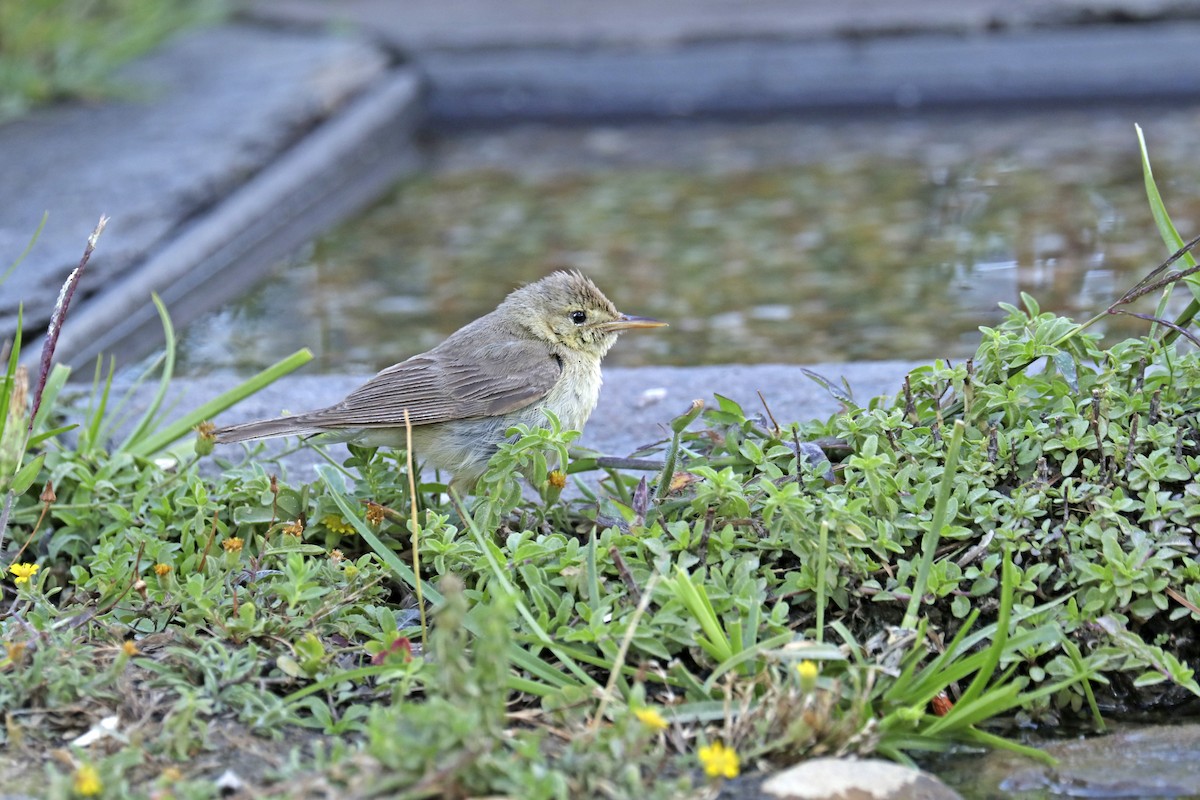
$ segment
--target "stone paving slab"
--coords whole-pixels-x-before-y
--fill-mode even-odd
[[[0,208],[0,263],[6,264],[23,250],[45,210],[49,220],[31,253],[0,290],[0,341],[14,332],[17,303],[23,301],[28,325],[46,321],[63,279],[78,262],[88,235],[103,213],[112,217],[75,303],[99,287],[113,287],[152,254],[176,240],[182,230],[199,219],[364,90],[390,72],[390,58],[384,50],[360,38],[241,26],[225,26],[189,32],[126,68],[117,81],[123,97],[95,104],[77,103],[44,109],[0,127],[0,193],[7,200]],[[150,308],[148,291],[135,299]],[[324,188],[311,185],[308,190],[318,197]]]
[[[362,26],[407,52],[416,56],[440,49],[472,51],[550,47],[575,48],[619,45],[667,47],[706,41],[745,39],[862,39],[934,33],[987,34],[1039,28],[1057,28],[1200,18],[1200,6],[1192,0],[861,0],[611,0],[599,3],[591,0],[403,0],[251,0],[250,11],[256,18],[292,24]]]
[[[432,123],[445,128],[515,119],[592,119],[705,114],[756,114],[827,109],[902,108],[989,103],[1059,103],[1068,100],[1200,97],[1200,3],[1176,0],[933,0],[927,2],[792,0],[619,0],[604,3],[516,0],[512,2],[413,0],[397,5],[388,0],[253,0],[251,11],[259,20],[316,25],[348,25],[377,36],[420,65],[429,87],[428,113]]]
[[[1023,107],[1100,100],[1138,101],[1153,98],[1193,98],[1200,95],[1200,23],[1179,23],[1140,27],[1078,28],[966,37],[937,35],[803,41],[745,39],[694,43],[675,48],[565,50],[558,48],[481,51],[430,51],[419,57],[429,85],[428,116],[441,129],[516,119],[578,120],[711,115],[737,116],[873,109],[909,109],[1008,103]]]
[[[255,288],[268,267],[308,245],[316,235],[365,207],[390,188],[406,172],[416,169],[419,160],[412,139],[419,111],[419,86],[412,72],[402,71],[380,80],[282,155],[270,161],[253,177],[196,220],[192,220],[113,287],[105,289],[70,317],[59,341],[60,359],[75,366],[93,364],[98,354],[114,355],[121,364],[152,353],[161,347],[162,326],[154,306],[146,300],[156,292],[164,302],[177,328]]]

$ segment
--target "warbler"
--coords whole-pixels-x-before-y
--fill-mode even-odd
[[[304,413],[218,428],[213,432],[219,444],[277,436],[334,433],[337,440],[401,449],[407,445],[405,414],[407,409],[415,458],[453,474],[452,487],[469,493],[486,470],[488,461],[514,425],[546,426],[545,409],[554,413],[565,429],[581,430],[597,404],[602,381],[601,362],[623,330],[666,326],[658,320],[624,314],[587,278],[578,272],[560,271],[511,292],[495,310],[461,328],[433,349],[385,369],[333,406]]]

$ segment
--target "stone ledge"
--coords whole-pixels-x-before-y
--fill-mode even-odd
[[[417,80],[411,72],[402,70],[380,79],[371,88],[207,212],[178,231],[173,239],[125,276],[119,284],[97,296],[71,316],[59,340],[60,359],[76,366],[91,364],[99,354],[114,355],[124,364],[161,346],[161,324],[149,297],[156,292],[163,298],[177,327],[255,288],[266,268],[309,243],[315,235],[369,205],[419,162],[411,139],[419,117]]]
[[[763,114],[789,111],[886,109],[1007,103],[1052,103],[1200,97],[1200,8],[1183,0],[932,0],[921,2],[816,0],[800,4],[786,0],[731,2],[727,0],[619,0],[603,3],[520,0],[514,2],[413,0],[398,8],[388,0],[257,0],[250,6],[255,18],[277,24],[349,27],[374,36],[419,65],[429,84],[429,117],[435,125],[485,124],[501,120],[586,120],[722,114]]]
[[[759,115],[779,113],[1019,104],[1023,107],[1103,100],[1141,101],[1200,96],[1200,23],[1167,23],[1150,26],[1041,30],[985,35],[924,34],[883,38],[794,41],[779,38],[699,42],[673,48],[546,48],[478,51],[440,50],[423,53],[418,57],[429,83],[428,116],[438,128],[517,119],[584,120],[711,115]]]
[[[496,51],[509,49],[670,48],[699,43],[750,39],[807,42],[840,39],[860,41],[927,34],[982,35],[1020,31],[1143,24],[1166,20],[1200,19],[1200,10],[1192,0],[885,0],[685,0],[508,0],[500,4],[492,0],[408,0],[398,5],[392,0],[285,0],[252,0],[249,11],[258,19],[290,25],[327,26],[335,24],[369,30],[398,49],[417,56],[434,51]]]
[[[670,420],[685,411],[693,399],[702,399],[712,405],[714,392],[738,401],[749,416],[764,414],[760,391],[780,424],[826,418],[840,410],[842,404],[804,373],[805,367],[793,365],[730,365],[705,367],[643,367],[606,369],[601,399],[578,444],[608,455],[623,456],[668,437]],[[370,376],[362,375],[295,375],[284,378],[237,405],[234,409],[220,417],[221,425],[313,409],[336,403]],[[892,361],[823,364],[809,367],[838,386],[844,377],[859,405],[866,406],[873,396],[897,394],[902,387],[904,376],[919,363]],[[226,376],[174,380],[168,404],[174,404],[170,416],[179,416],[238,384],[240,380]],[[304,449],[284,461],[293,478],[312,480],[318,459]],[[153,387],[143,387],[129,410],[135,419],[153,395]],[[237,460],[238,447],[221,445],[217,455]]]
[[[111,311],[121,315],[135,301],[150,314],[149,290],[170,294],[171,283],[152,282],[126,287],[124,281],[147,260],[169,250],[221,211],[223,202],[328,119],[342,120],[358,96],[393,73],[388,53],[364,39],[232,25],[189,32],[127,67],[118,78],[123,97],[97,104],[80,103],[48,108],[0,127],[0,152],[7,154],[0,189],[9,201],[0,212],[0,253],[11,259],[23,250],[45,209],[50,214],[37,244],[0,293],[0,339],[14,332],[17,302],[24,303],[27,328],[34,331],[47,321],[62,281],[79,260],[87,236],[103,213],[112,217],[82,284],[71,326],[77,342],[87,342],[100,331],[83,329],[78,312],[96,302],[79,302],[102,288],[127,302]],[[332,183],[307,186],[303,206],[338,205],[335,193],[347,187]],[[263,239],[277,234],[260,213],[257,230],[226,230],[221,234],[231,241],[238,234]],[[352,194],[381,191],[379,180],[399,177],[398,168],[387,173],[377,164],[371,168],[379,179],[367,187],[354,187]],[[247,245],[231,255],[244,273],[252,247]],[[415,87],[396,97],[404,114],[416,97]],[[290,185],[291,195],[274,198],[283,217],[298,188]],[[309,220],[305,240],[322,228],[320,219]],[[276,221],[283,227],[305,221],[294,214]],[[327,153],[323,167],[339,166]],[[403,147],[411,146],[401,124]],[[182,271],[193,275],[193,265],[181,265]],[[343,198],[339,212],[354,204]]]

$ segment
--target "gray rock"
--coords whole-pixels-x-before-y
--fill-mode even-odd
[[[861,40],[781,41],[772,39],[699,42],[671,50],[586,49],[581,52],[554,47],[505,51],[439,51],[422,54],[421,61],[430,84],[428,115],[449,127],[465,121],[520,119],[599,119],[619,117],[672,117],[707,114],[764,114],[790,110],[905,109],[988,103],[1043,103],[1105,99],[1141,100],[1149,96],[1191,97],[1200,90],[1194,76],[1200,73],[1200,25],[1174,24],[1133,29],[1045,31],[977,38],[931,35]],[[1185,63],[1156,61],[1163,46],[1192,54]]]
[[[1109,798],[1192,797],[1200,795],[1200,724],[1124,726],[1107,735],[1052,742],[1040,747],[1059,761],[1054,767],[1039,764],[1001,750],[976,757],[948,757],[935,767],[951,785],[970,786],[986,795],[1016,798],[1077,797]]]
[[[59,342],[59,358],[74,365],[94,363],[97,354],[113,355],[123,363],[155,351],[161,340],[161,324],[149,299],[156,292],[171,311],[173,323],[179,327],[254,288],[268,269],[280,259],[311,242],[313,235],[352,215],[390,188],[396,179],[415,168],[419,158],[411,140],[419,113],[419,88],[415,73],[403,69],[383,78],[310,134],[188,225],[114,285],[107,287],[83,308],[74,310]]]
[[[24,249],[45,210],[49,218],[34,248],[0,292],[0,339],[14,332],[17,302],[24,302],[26,324],[34,328],[47,321],[63,279],[78,264],[86,239],[103,213],[112,217],[77,301],[93,287],[114,286],[149,255],[173,241],[192,220],[235,190],[388,70],[389,56],[363,39],[227,26],[190,32],[124,69],[117,79],[123,97],[102,103],[61,105],[44,109],[0,128],[0,153],[6,154],[0,176],[0,192],[7,200],[0,209],[0,263],[6,265]]]
[[[914,3],[891,0],[809,0],[800,6],[792,0],[760,0],[750,3],[710,0],[611,0],[601,4],[555,0],[510,0],[502,4],[489,0],[408,0],[400,7],[390,0],[343,0],[332,6],[325,0],[252,0],[250,11],[262,19],[293,24],[325,25],[334,20],[370,29],[406,51],[559,48],[635,47],[666,48],[713,40],[750,39],[789,39],[800,41],[838,38],[857,40],[919,34],[981,36],[993,33],[1102,24],[1111,19],[1146,21],[1196,16],[1192,0],[923,0]]]
[[[450,125],[466,120],[675,116],[700,113],[778,112],[786,109],[894,107],[1040,100],[1195,95],[1200,64],[1200,29],[1186,0],[1120,0],[1116,2],[943,0],[919,3],[882,0],[730,3],[725,0],[624,0],[600,4],[526,0],[512,2],[413,0],[398,7],[389,0],[258,0],[251,6],[261,19],[326,25],[335,20],[371,31],[420,63],[429,83],[429,116]],[[1136,19],[1141,26],[1111,24]]]
[[[770,777],[761,785],[761,796],[775,800],[961,800],[961,796],[930,774],[891,762],[875,759],[820,758],[803,762]]]

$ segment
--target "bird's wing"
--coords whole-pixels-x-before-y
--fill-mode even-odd
[[[545,346],[529,340],[516,340],[489,347],[486,352],[465,356],[460,350],[439,348],[383,370],[337,405],[304,415],[308,423],[319,426],[357,427],[384,427],[403,426],[406,407],[411,425],[426,425],[458,419],[498,416],[522,408],[544,397],[556,383],[562,370],[561,362]]]

